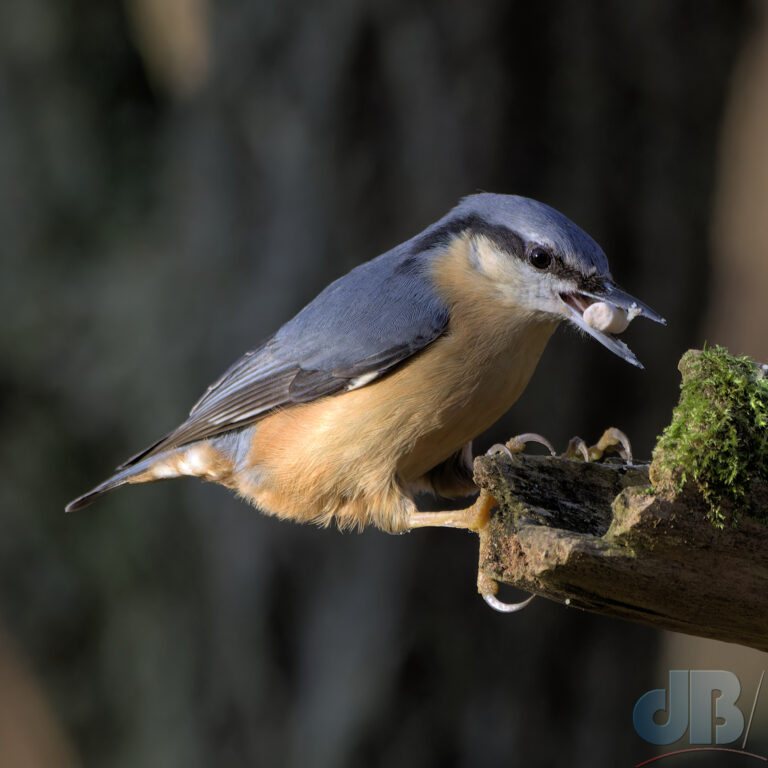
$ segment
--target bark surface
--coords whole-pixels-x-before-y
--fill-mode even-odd
[[[480,569],[491,578],[585,610],[648,624],[655,627],[737,643],[768,652],[768,528],[750,516],[742,516],[736,526],[716,527],[711,521],[707,503],[691,484],[679,492],[651,490],[648,465],[629,465],[622,462],[587,463],[573,459],[501,454],[477,458],[475,466],[476,481],[499,501],[499,508],[480,542]],[[765,510],[768,487],[755,483],[749,505]]]

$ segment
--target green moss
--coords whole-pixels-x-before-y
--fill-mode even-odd
[[[753,479],[768,480],[768,380],[763,369],[745,357],[733,357],[722,347],[701,351],[688,351],[681,360],[679,367],[683,377],[680,400],[674,412],[672,421],[660,438],[654,451],[654,483],[671,485],[679,492],[688,481],[694,481],[708,505],[711,521],[720,528],[727,520],[735,524],[740,514],[746,513],[768,521],[768,513],[765,509],[749,510],[748,496]]]

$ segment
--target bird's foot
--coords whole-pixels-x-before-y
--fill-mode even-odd
[[[562,457],[574,459],[582,459],[586,461],[598,461],[608,452],[617,452],[627,463],[632,463],[632,453],[630,441],[624,433],[616,428],[612,427],[605,431],[597,443],[590,447],[579,437],[573,437]]]
[[[466,529],[477,533],[480,538],[486,533],[491,520],[490,511],[499,504],[494,497],[485,490],[481,490],[480,495],[472,506],[462,510],[439,512],[412,512],[409,518],[408,529],[424,527],[449,527]],[[507,603],[497,599],[498,583],[478,569],[477,587],[479,592],[487,604],[496,611],[507,613],[516,612],[526,607],[533,599],[535,595],[530,595],[526,600],[516,603]],[[506,453],[510,455],[524,451],[527,442],[537,442],[543,445],[555,456],[555,451],[550,442],[540,435],[532,433],[525,433],[512,438],[505,444],[497,444],[488,449],[488,454]]]
[[[490,513],[498,504],[495,498],[485,490],[481,490],[479,497],[473,505],[465,509],[461,510],[442,512],[412,512],[409,519],[409,529],[424,527],[448,527],[461,528],[475,532],[480,538],[485,534],[491,520]],[[477,585],[478,591],[489,606],[500,612],[511,613],[521,610],[531,602],[534,595],[519,603],[505,603],[497,598],[498,586],[496,581],[485,575],[482,571],[478,569]]]
[[[490,494],[483,490],[474,504],[468,508],[454,511],[436,512],[412,512],[409,517],[407,529],[426,527],[448,527],[465,529],[479,533],[490,523],[490,510],[498,504]],[[556,453],[550,442],[542,436],[534,433],[525,433],[512,438],[505,444],[495,444],[487,451],[487,455],[502,453],[510,455],[524,451],[526,444],[530,442],[536,442],[546,447],[554,457]]]
[[[499,504],[494,497],[485,490],[481,490],[480,495],[472,506],[462,510],[439,512],[412,512],[409,518],[408,528],[433,527],[452,527],[473,531],[481,538],[487,534],[491,519],[490,511]],[[595,445],[589,446],[579,437],[572,438],[566,451],[561,455],[566,458],[581,458],[586,461],[597,461],[610,451],[615,451],[628,462],[632,461],[631,445],[626,435],[616,428],[608,428]],[[516,612],[526,607],[533,599],[535,595],[530,595],[526,600],[516,603],[505,603],[497,598],[498,583],[478,569],[477,587],[479,592],[487,604],[495,610],[507,613]],[[488,450],[487,455],[502,453],[510,455],[524,451],[526,444],[530,442],[536,442],[546,447],[553,456],[557,454],[549,441],[540,435],[532,433],[525,433],[512,438],[504,444],[495,444]]]

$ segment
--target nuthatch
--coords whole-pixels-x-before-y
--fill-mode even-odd
[[[461,512],[418,512],[413,495],[423,491],[450,498],[473,493],[471,441],[507,411],[524,390],[553,331],[564,318],[628,362],[642,367],[627,346],[605,330],[616,319],[611,313],[665,322],[655,311],[618,288],[602,250],[593,239],[552,207],[523,197],[478,193],[464,198],[452,211],[418,235],[337,279],[264,343],[244,355],[210,386],[181,425],[121,465],[113,476],[67,506],[67,511],[78,510],[117,486],[192,475],[230,487],[270,515],[327,525],[334,520],[342,529],[371,524],[391,533],[434,524],[480,529],[487,519],[487,501]],[[599,301],[609,313],[590,312],[585,320],[584,311]],[[587,322],[592,314],[603,320]]]

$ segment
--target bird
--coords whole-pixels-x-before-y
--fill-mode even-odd
[[[611,274],[605,254],[595,240],[553,207],[526,197],[483,192],[464,197],[447,214],[415,236],[337,279],[263,343],[247,352],[210,385],[179,426],[120,465],[112,476],[66,506],[68,512],[80,509],[119,486],[190,476],[225,485],[268,515],[348,529],[372,525],[392,534],[439,524],[478,531],[487,524],[492,499],[483,494],[467,511],[419,512],[415,497],[422,493],[451,498],[474,494],[472,441],[508,411],[525,389],[554,330],[564,321],[589,334],[629,364],[642,367],[630,349],[613,334],[587,323],[583,312],[600,301],[612,311],[666,323],[655,311],[620,288]],[[480,592],[493,599],[495,586],[479,579]],[[529,433],[521,442],[540,437]]]

